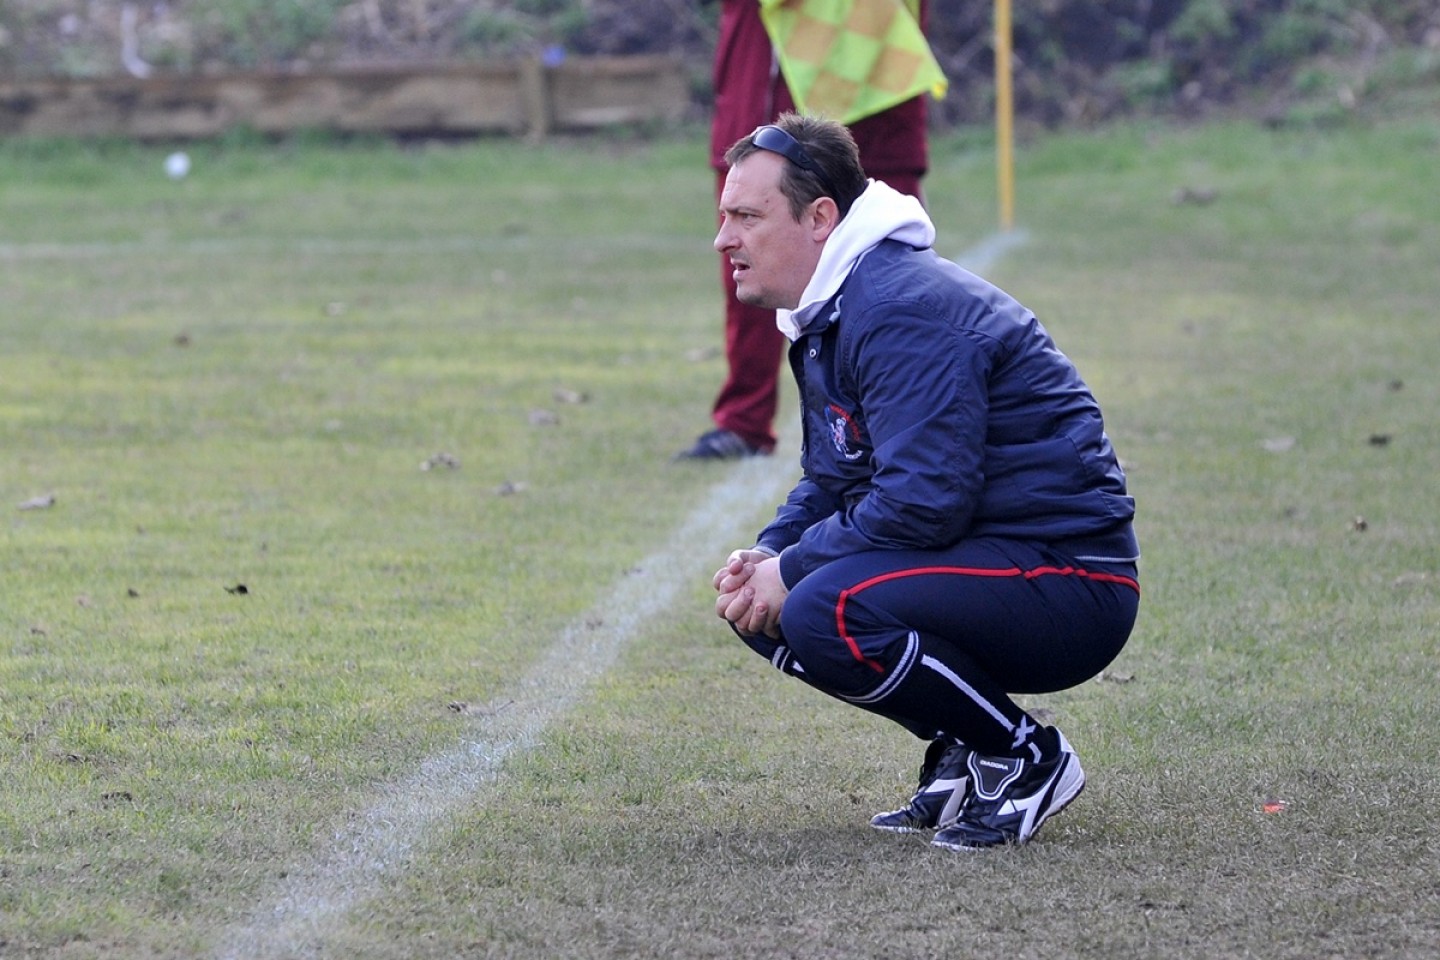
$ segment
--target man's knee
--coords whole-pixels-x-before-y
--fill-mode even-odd
[[[857,696],[870,690],[883,680],[885,669],[879,659],[868,656],[851,640],[840,634],[835,613],[838,597],[827,596],[824,586],[811,577],[803,581],[787,596],[781,618],[781,631],[785,642],[794,658],[803,667],[808,680],[815,685],[839,696]]]

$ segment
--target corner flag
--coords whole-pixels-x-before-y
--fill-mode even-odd
[[[847,125],[927,92],[942,98],[949,84],[928,44],[918,20],[918,0],[760,0],[761,17],[779,57],[780,66],[798,110],[822,114]]]

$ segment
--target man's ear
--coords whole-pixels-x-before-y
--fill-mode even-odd
[[[838,206],[834,200],[827,196],[822,196],[812,202],[808,211],[810,229],[815,242],[824,242],[837,227],[841,218]]]

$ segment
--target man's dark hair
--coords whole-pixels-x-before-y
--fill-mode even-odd
[[[830,196],[836,203],[842,218],[847,214],[854,201],[867,187],[867,179],[860,162],[858,148],[848,128],[833,120],[785,112],[772,125],[788,133],[819,170],[808,170],[793,161],[787,161],[780,182],[780,192],[786,197],[792,216],[798,221],[809,204],[820,196]],[[734,144],[724,156],[729,167],[763,149],[754,142],[756,134],[752,133]]]

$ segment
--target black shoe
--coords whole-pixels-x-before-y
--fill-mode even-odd
[[[1015,758],[991,757],[971,752],[967,765],[971,780],[971,790],[955,822],[936,833],[932,844],[954,850],[967,850],[1027,842],[1047,819],[1065,808],[1084,789],[1085,777],[1077,756],[1061,734],[1059,756],[1050,761],[1036,762]]]
[[[750,444],[734,432],[722,429],[716,429],[701,435],[692,447],[675,455],[674,460],[729,460],[769,454],[770,450]]]
[[[971,753],[968,747],[952,739],[943,737],[935,740],[928,747],[920,773],[919,786],[907,804],[899,809],[875,815],[870,822],[871,826],[885,831],[911,833],[948,825],[957,815],[966,796],[969,780],[967,761]]]

